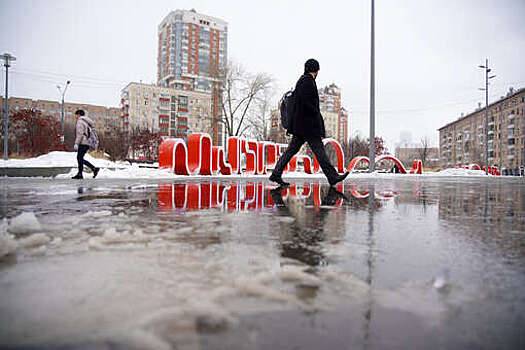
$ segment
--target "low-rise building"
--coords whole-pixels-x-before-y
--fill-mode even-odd
[[[511,88],[507,94],[488,106],[488,161],[489,165],[512,170],[513,171],[525,166],[525,119],[524,115],[525,103],[525,88],[515,91]],[[453,167],[475,163],[485,165],[485,108],[479,107],[473,112],[462,116],[458,119],[444,126],[439,129],[439,139],[441,160],[443,167]]]
[[[122,126],[121,113],[121,109],[117,107],[109,107],[82,103],[64,102],[64,123],[67,125],[74,125],[76,121],[74,114],[76,110],[81,109],[85,111],[87,116],[94,120],[97,131],[101,134],[109,131],[113,128]],[[13,97],[9,97],[8,102],[10,113],[25,109],[32,109],[40,111],[43,115],[54,116],[56,120],[61,121],[62,106],[60,102],[49,100],[34,100],[29,98]],[[0,96],[0,102],[3,106],[3,98]]]
[[[212,121],[211,108],[212,98],[209,93],[185,90],[140,83],[132,82],[123,89],[121,95],[122,112],[129,128],[142,129],[148,129],[154,132],[160,132],[161,136],[186,137],[189,132],[202,132],[211,133],[212,127]]]

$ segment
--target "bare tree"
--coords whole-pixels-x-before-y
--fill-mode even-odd
[[[222,111],[220,121],[225,127],[225,131],[228,136],[242,136],[249,133],[256,135],[262,131],[266,136],[266,127],[264,122],[269,111],[269,106],[273,88],[274,79],[266,73],[261,73],[253,74],[246,72],[242,66],[231,62],[222,73],[219,73],[222,81],[222,99],[221,107]],[[265,111],[261,123],[260,118],[261,109]]]
[[[276,91],[271,82],[267,89],[266,89],[254,99],[254,108],[250,112],[247,121],[251,126],[247,131],[250,135],[260,141],[269,139],[270,123],[272,108],[272,101]]]
[[[110,160],[114,161],[119,160],[123,160],[127,158],[130,147],[130,139],[128,133],[124,130],[118,127],[111,127],[110,131],[99,135],[100,140],[100,144],[99,148],[109,155]]]
[[[428,157],[429,151],[429,140],[427,136],[421,138],[420,142],[421,146],[422,147],[418,148],[417,153],[418,156],[421,160],[423,164],[424,165],[425,165]]]

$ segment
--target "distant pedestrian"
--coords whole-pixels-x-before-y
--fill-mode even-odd
[[[92,170],[94,179],[97,176],[100,169],[92,164],[88,161],[84,159],[85,154],[89,151],[90,147],[88,140],[90,136],[90,132],[94,129],[94,122],[89,118],[85,115],[84,110],[80,109],[75,112],[75,116],[77,117],[76,127],[75,129],[76,135],[74,147],[74,150],[77,151],[78,172],[72,179],[83,179],[83,166],[86,165]]]
[[[315,155],[330,185],[332,186],[339,182],[344,180],[348,175],[348,171],[345,174],[339,175],[334,167],[332,166],[326,153],[322,139],[326,137],[325,127],[323,118],[320,112],[318,91],[315,80],[320,69],[318,61],[314,59],[310,59],[305,62],[304,73],[297,82],[294,93],[295,99],[294,114],[291,116],[290,125],[287,132],[294,135],[286,150],[281,156],[276,165],[269,179],[277,183],[282,186],[287,186],[290,184],[282,180],[282,174],[287,164],[300,149],[306,141]]]

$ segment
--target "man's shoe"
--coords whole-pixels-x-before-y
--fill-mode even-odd
[[[95,168],[93,171],[93,178],[96,178],[99,172],[100,168]]]
[[[290,185],[290,183],[283,181],[282,177],[278,176],[275,176],[273,173],[269,178],[269,180],[278,184],[281,186],[285,187]]]
[[[330,186],[333,186],[339,182],[343,181],[349,174],[349,172],[348,171],[341,175],[337,175],[335,179],[329,181]]]
[[[83,176],[80,174],[78,174],[73,177],[71,178],[74,179],[83,179]]]

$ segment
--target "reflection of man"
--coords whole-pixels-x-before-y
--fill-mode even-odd
[[[281,231],[282,235],[281,240],[281,256],[287,258],[297,260],[311,266],[317,266],[322,264],[325,259],[319,244],[325,240],[326,236],[324,229],[325,220],[331,210],[322,208],[318,211],[312,211],[305,215],[301,215],[289,209],[292,203],[285,204],[281,193],[287,189],[279,187],[270,191],[271,196],[273,201],[281,213],[287,216],[292,216],[296,218],[296,223],[291,225],[287,225],[285,229]],[[334,205],[339,198],[346,198],[343,194],[331,186],[322,200],[322,205]],[[301,206],[302,210],[305,208]]]
[[[344,180],[348,174],[339,175],[336,170],[331,164],[324,148],[322,138],[326,137],[325,132],[324,120],[320,112],[318,91],[315,81],[320,69],[319,63],[314,59],[310,59],[305,62],[304,73],[299,79],[294,90],[295,101],[294,112],[291,118],[291,124],[288,132],[294,136],[285,152],[279,159],[269,179],[277,183],[281,186],[285,186],[290,185],[282,180],[282,174],[285,167],[292,158],[300,149],[306,141],[315,155],[330,185],[332,186],[339,182]]]

